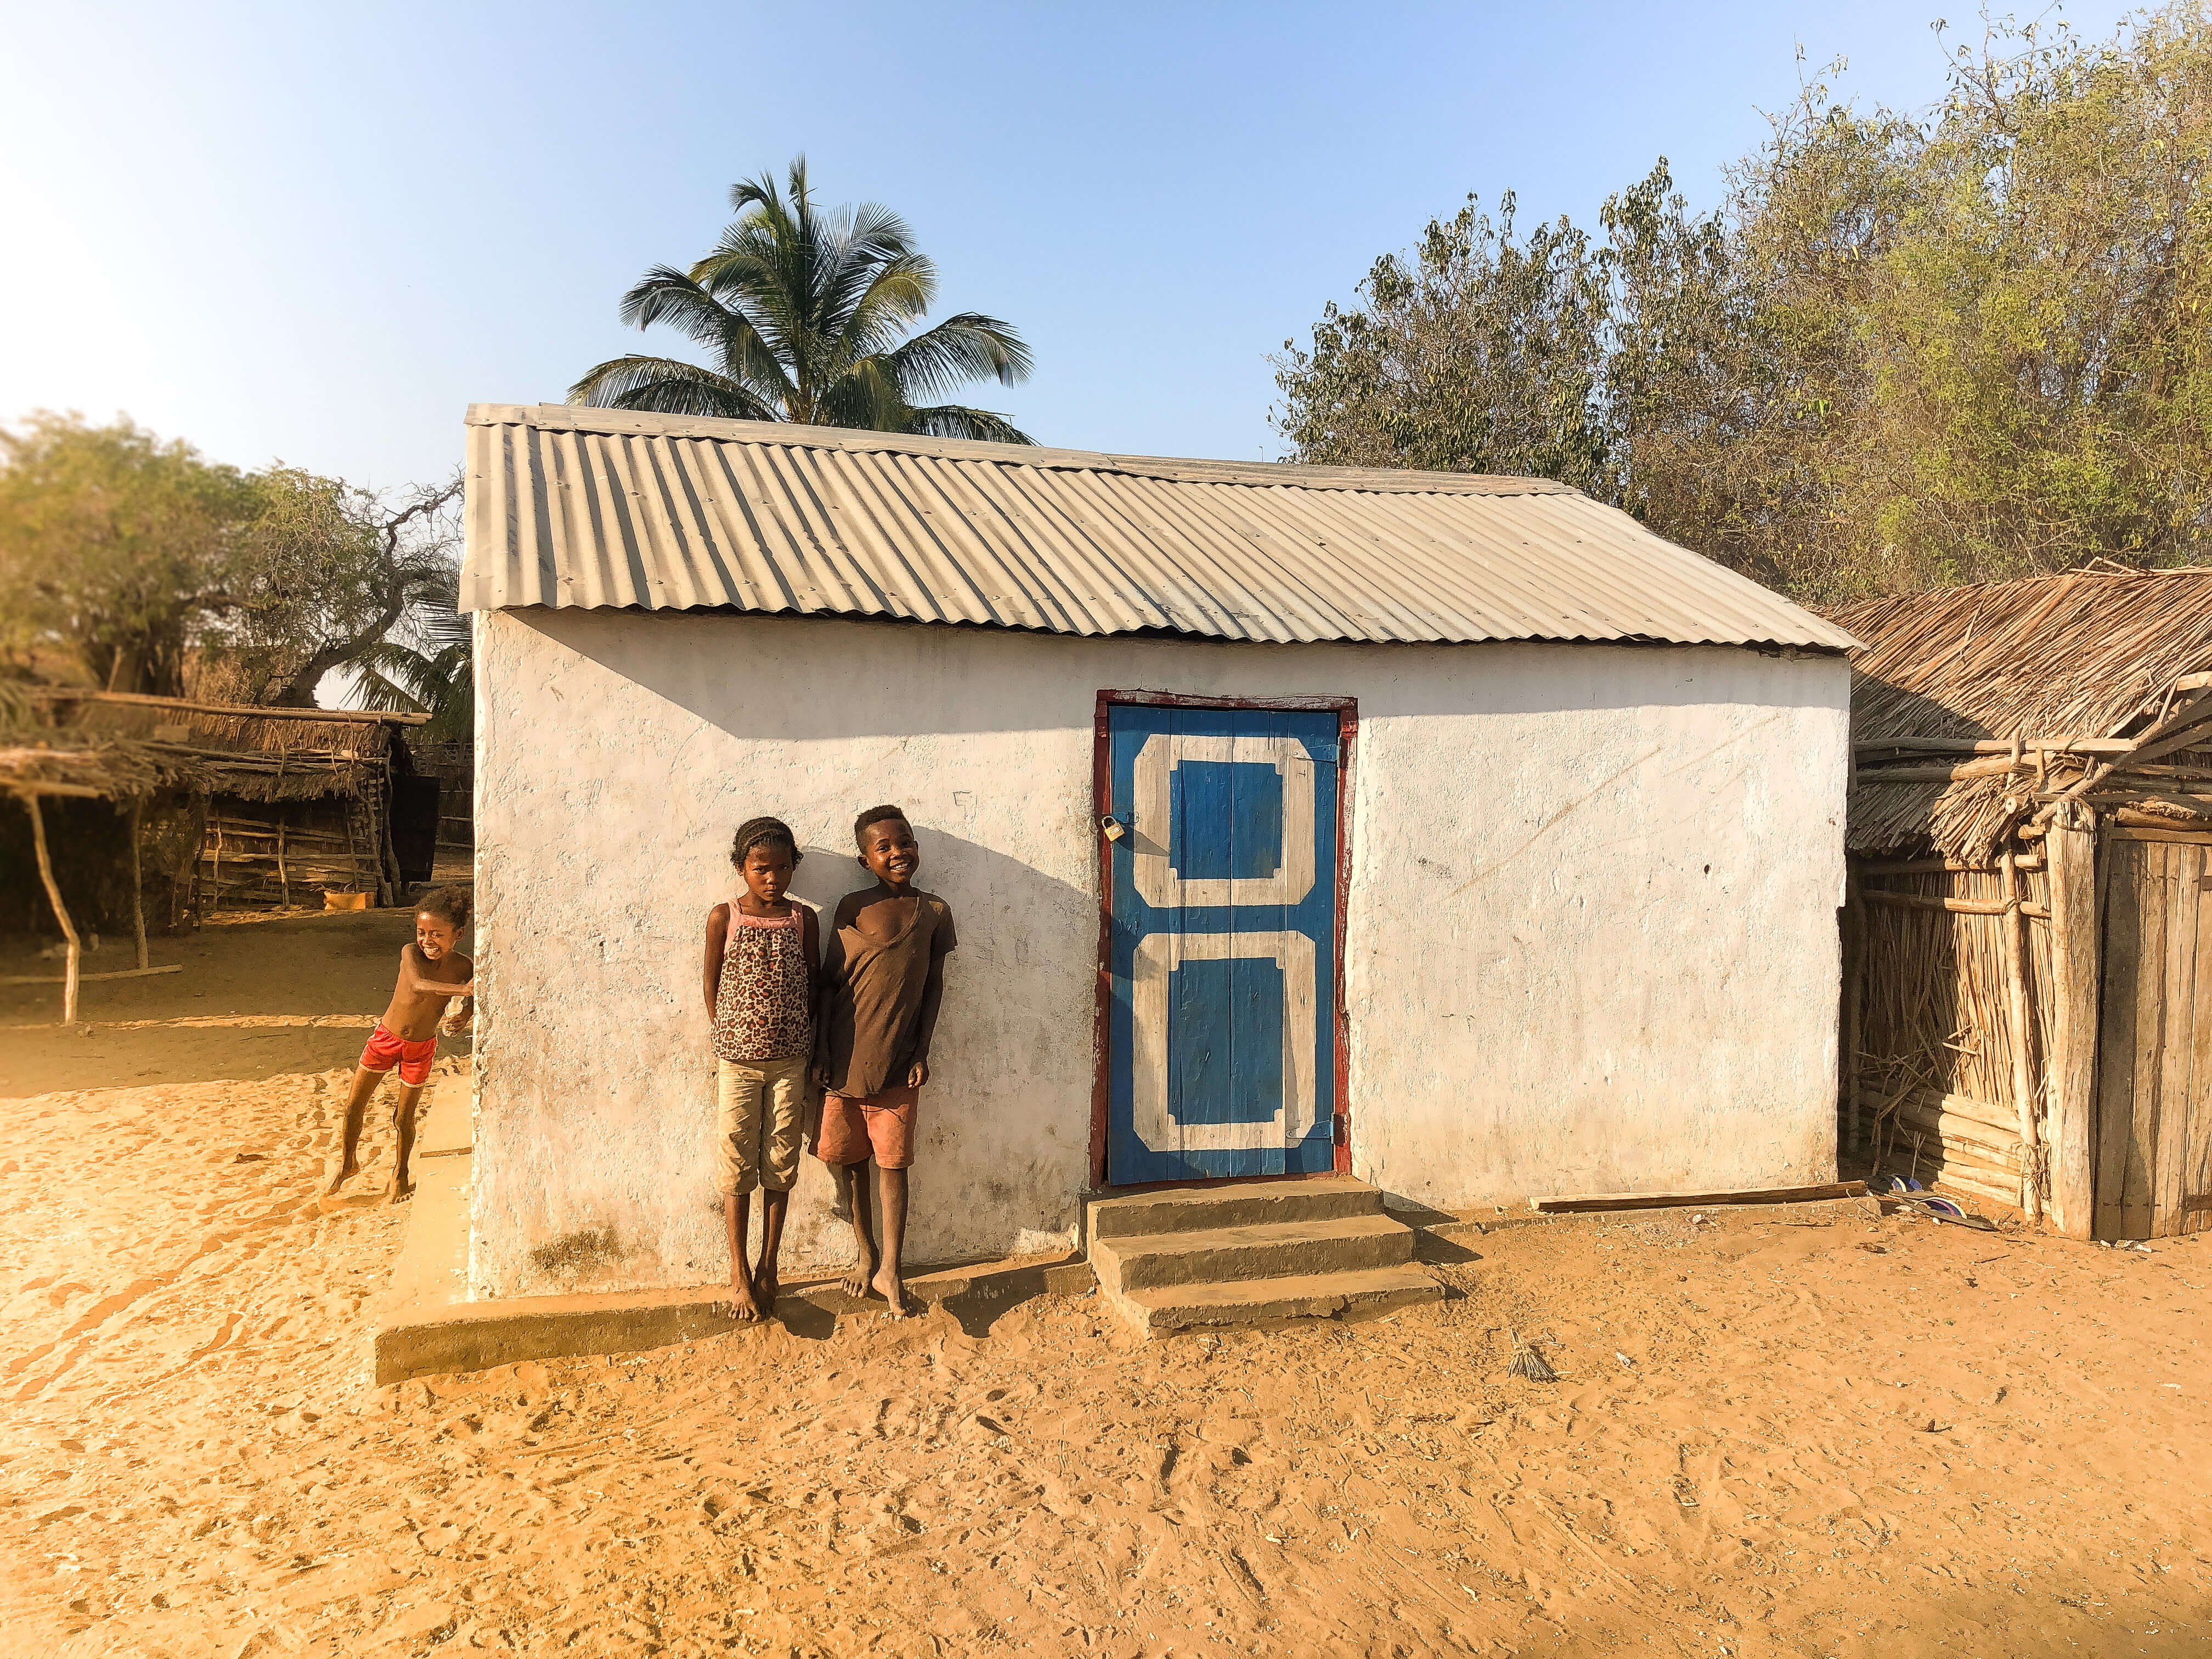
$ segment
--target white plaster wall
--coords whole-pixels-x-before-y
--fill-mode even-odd
[[[472,1278],[478,1296],[703,1282],[727,1273],[711,1152],[712,1057],[698,975],[704,912],[732,890],[726,846],[738,820],[763,811],[785,817],[808,847],[796,891],[819,905],[863,883],[849,852],[852,815],[881,800],[907,806],[923,847],[922,884],[948,897],[959,921],[915,1175],[911,1255],[917,1263],[1043,1248],[1071,1240],[1088,1165],[1097,919],[1091,795],[1094,693],[1105,687],[1229,696],[1350,695],[1359,700],[1347,965],[1354,1172],[1400,1196],[1454,1209],[1537,1193],[1807,1182],[1832,1176],[1848,673],[1840,659],[1714,647],[1246,646],[720,615],[531,611],[479,618],[477,809],[480,973]],[[794,1270],[848,1259],[822,1169],[808,1159],[794,1200],[786,1260]]]

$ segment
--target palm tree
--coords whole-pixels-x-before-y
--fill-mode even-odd
[[[878,204],[818,211],[809,191],[804,156],[791,162],[786,193],[769,177],[732,186],[732,220],[712,252],[686,271],[657,265],[623,296],[621,319],[641,329],[665,323],[680,330],[713,354],[713,368],[656,356],[629,356],[595,366],[569,390],[570,403],[659,412],[805,423],[1025,444],[1034,441],[999,413],[932,400],[967,380],[990,378],[1008,386],[1027,378],[1032,359],[1012,325],[978,313],[963,313],[903,340],[935,299],[936,272],[902,219]]]
[[[458,572],[447,571],[435,579],[400,625],[359,653],[349,665],[356,678],[353,692],[362,708],[380,712],[426,714],[431,716],[420,734],[428,739],[467,741],[473,737],[472,633],[470,617],[458,611]]]

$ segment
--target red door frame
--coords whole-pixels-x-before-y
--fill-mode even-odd
[[[1093,833],[1110,808],[1109,710],[1120,705],[1337,713],[1340,745],[1336,834],[1337,852],[1334,984],[1330,1003],[1336,1077],[1334,1094],[1334,1175],[1350,1173],[1350,1073],[1345,980],[1345,954],[1351,878],[1351,818],[1354,754],[1358,726],[1357,698],[1345,696],[1260,698],[1214,697],[1137,690],[1101,690],[1097,695],[1094,718]],[[1112,876],[1110,842],[1097,833],[1097,867],[1100,884],[1098,954],[1096,974],[1095,1054],[1091,1156],[1092,1190],[1106,1190],[1110,1080]],[[1191,1185],[1223,1185],[1248,1181],[1312,1178],[1309,1175],[1237,1176],[1215,1180],[1143,1183],[1114,1190],[1128,1191]]]

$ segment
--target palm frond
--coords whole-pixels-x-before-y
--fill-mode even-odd
[[[969,313],[952,316],[887,354],[892,370],[908,400],[939,394],[968,380],[989,378],[1008,386],[1027,379],[1033,362],[1026,344],[1009,325],[981,313]]]
[[[466,737],[473,724],[472,646],[467,640],[428,654],[387,638],[350,664],[355,674],[354,696],[362,707],[378,712],[425,714],[431,717],[422,733],[433,738]]]
[[[902,328],[925,315],[936,294],[936,266],[913,246],[912,233],[902,221],[876,204],[840,213],[841,224],[830,256],[823,260],[818,290],[817,325],[827,337],[851,339],[854,321],[865,310]],[[873,337],[857,356],[890,343]]]
[[[374,713],[427,714],[422,690],[405,666],[397,662],[374,663],[366,655],[350,665],[356,675],[354,696],[360,706]]]
[[[625,326],[646,329],[657,324],[672,326],[701,343],[719,344],[731,325],[733,314],[688,273],[664,265],[653,267],[623,295],[618,307],[619,319]]]
[[[578,404],[709,417],[774,421],[783,417],[781,412],[752,390],[730,377],[681,361],[654,356],[630,356],[605,362],[590,370],[569,391],[567,401]]]
[[[730,188],[730,205],[733,213],[741,216],[754,208],[765,208],[780,214],[782,210],[782,193],[772,173],[764,173],[758,179],[737,182]],[[795,200],[805,194],[805,161],[803,152],[790,163],[788,172],[792,195]]]
[[[623,321],[642,329],[659,323],[674,326],[695,340],[714,348],[721,361],[721,372],[768,401],[781,401],[789,390],[775,356],[740,306],[729,305],[697,279],[697,270],[688,274],[658,266],[625,295],[621,307]]]
[[[836,320],[836,347],[841,364],[891,349],[925,315],[935,287],[934,266],[922,256],[912,255],[876,268],[861,290],[849,298],[846,313]]]
[[[959,405],[944,404],[910,409],[905,431],[916,435],[1032,446],[1037,441],[1013,426],[1006,416],[994,412]]]
[[[884,358],[876,355],[853,365],[831,385],[820,401],[817,420],[823,424],[853,428],[896,432],[910,430],[911,410]]]

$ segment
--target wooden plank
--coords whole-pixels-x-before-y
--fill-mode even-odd
[[[1843,1199],[1867,1195],[1867,1182],[1856,1180],[1805,1186],[1734,1190],[1565,1195],[1531,1198],[1532,1211],[1549,1214],[1593,1212],[1652,1208],[1774,1204]]]
[[[1938,1190],[1948,1188],[1987,1204],[2016,1211],[2018,1206],[2015,1198],[1998,1185],[1981,1180],[1972,1171],[1966,1170],[1945,1170],[1938,1173],[1935,1182]]]
[[[2089,1238],[2094,1224],[2099,965],[2101,926],[2096,906],[2096,833],[2092,821],[2079,807],[2061,806],[2046,837],[2052,929],[2051,1037],[2046,1073],[2050,1185],[2054,1225],[2070,1237]]]
[[[168,964],[150,967],[81,974],[76,976],[79,983],[139,978],[182,971],[183,964]],[[0,975],[0,986],[59,984],[66,982],[64,975]]]
[[[1926,1088],[1911,1093],[1907,1103],[1924,1111],[1931,1110],[1986,1129],[2008,1140],[2017,1142],[2017,1126],[2012,1109],[1992,1103]]]
[[[2114,826],[2106,832],[2109,839],[2150,844],[2212,845],[2212,828],[2203,830],[2189,830],[2155,829],[2136,826]]]
[[[2014,748],[2011,740],[1910,737],[1856,740],[1853,745],[1855,752],[1864,754],[1890,750],[2010,756]],[[2031,738],[2022,740],[2021,748],[2027,754],[2039,750],[2093,754],[2126,755],[2135,748],[2133,739],[2096,737],[2061,737]]]
[[[1881,907],[1939,910],[1954,914],[1980,915],[2005,915],[2014,907],[2003,902],[1963,899],[1947,896],[1894,892],[1869,889],[1863,893],[1867,904]]]
[[[1863,1086],[1859,1058],[1864,1042],[1862,1036],[1866,919],[1858,872],[1847,859],[1845,871],[1845,902],[1839,915],[1842,954],[1840,1035],[1838,1082],[1841,1129],[1838,1152],[1856,1154],[1863,1139]]]
[[[2159,1103],[2148,1157],[2153,1237],[2169,1237],[2180,1231],[2191,1101],[2195,1092],[2193,1070],[2197,939],[2204,852],[2198,848],[2172,847],[2166,849],[2171,873],[2167,927],[2167,969],[2163,994]]]
[[[1946,858],[1880,861],[1854,860],[1850,861],[1859,875],[1863,878],[1943,873],[1996,874],[1999,866],[1994,864],[1972,863]],[[2041,858],[2033,854],[2021,856],[2017,861],[2018,867],[2026,871],[2043,868]]]
[[[2038,1220],[2042,1213],[2041,1194],[2034,1176],[2040,1139],[2034,1087],[2033,1061],[2033,1036],[2027,983],[2027,946],[2021,918],[2014,914],[2002,922],[2008,1037],[2011,1057],[2011,1076],[2023,1162],[2023,1209],[2029,1220]],[[2008,848],[2002,857],[2008,903],[2016,903],[2021,896],[2021,880],[2013,854]]]
[[[2190,1015],[2192,1089],[2185,1122],[2181,1128],[2181,1198],[2175,1231],[2193,1233],[2212,1225],[2212,858],[2208,858],[2199,872],[2199,904],[2197,923],[2197,973]]]
[[[2148,811],[2124,805],[2108,812],[2117,827],[2186,834],[2193,830],[2199,835],[2212,835],[2212,816],[2199,811],[2189,817]],[[2110,807],[2110,797],[2101,794],[2093,798],[2093,804],[2106,811]]]
[[[200,702],[170,697],[61,687],[34,687],[32,695],[42,701],[85,701],[222,716],[307,720],[327,723],[385,724],[418,726],[428,723],[431,716],[426,714],[379,713],[374,711]]]
[[[2164,1039],[2164,1013],[2167,980],[2167,922],[2172,909],[2170,865],[2177,849],[2163,845],[2148,849],[2142,891],[2142,939],[2138,974],[2138,994],[2130,1053],[2134,1078],[2121,1213],[2122,1238],[2149,1237],[2153,1211],[2153,1176]]]
[[[1915,1102],[1899,1108],[1896,1117],[1902,1136],[1922,1132],[1981,1161],[2008,1168],[2016,1175],[2021,1171],[2021,1146],[2017,1137],[1955,1117],[1932,1111]]]
[[[2096,1121],[2094,1237],[2110,1241],[2120,1237],[2135,1079],[2133,1059],[2142,951],[2143,862],[2155,849],[2137,842],[2109,841],[2100,873],[2106,886],[2103,976]]]
[[[1911,763],[1861,769],[1855,776],[1858,785],[1895,783],[1955,782],[2005,775],[2014,769],[2016,764],[2008,756],[1973,761],[1954,765]]]

